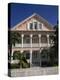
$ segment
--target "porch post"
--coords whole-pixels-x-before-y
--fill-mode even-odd
[[[34,19],[33,22],[33,31],[35,29],[34,26]]]
[[[30,42],[32,48],[32,34],[30,34]]]
[[[41,66],[41,47],[39,53],[40,51],[40,68]]]
[[[30,50],[30,67],[32,67],[32,50]]]
[[[39,34],[39,47],[41,47],[41,34]]]
[[[22,39],[22,49],[23,47],[23,40],[24,34],[21,35]]]
[[[49,43],[49,34],[47,34],[47,37],[48,47],[50,46]]]
[[[12,48],[11,55],[11,60],[13,60],[13,52],[14,52]]]
[[[23,53],[23,50],[21,50],[21,53]]]

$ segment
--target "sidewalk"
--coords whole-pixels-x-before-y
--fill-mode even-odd
[[[58,67],[31,67],[33,68],[21,69],[11,69],[11,76],[14,77],[19,77],[30,76],[34,76],[47,75],[53,75],[51,74],[55,75],[53,74],[58,74]]]

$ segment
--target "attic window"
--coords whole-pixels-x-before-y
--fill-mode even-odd
[[[34,22],[34,26],[36,30],[37,28],[37,22]]]
[[[30,29],[33,29],[33,23],[30,23]]]
[[[42,23],[39,24],[39,29],[42,29]]]

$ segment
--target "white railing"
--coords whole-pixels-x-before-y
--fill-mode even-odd
[[[23,46],[24,47],[31,47],[31,44],[24,43]]]
[[[32,43],[32,47],[48,47],[48,44],[46,43],[40,43],[42,44],[36,43]],[[31,44],[24,43],[23,45],[23,49],[25,46],[26,48],[31,47]],[[22,46],[22,44],[15,44],[15,46],[12,46],[17,48],[19,47],[20,49]],[[51,45],[50,43],[49,46]]]
[[[46,43],[42,43],[41,42],[40,47],[48,47],[48,44]]]
[[[32,43],[32,47],[39,47],[39,43]]]
[[[17,63],[18,65],[19,61],[20,60],[11,60],[11,64],[12,64],[15,63],[13,64]]]
[[[22,47],[22,44],[15,44],[15,47]]]

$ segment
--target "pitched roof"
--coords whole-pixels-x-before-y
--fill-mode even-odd
[[[53,25],[51,24],[45,19],[36,13],[33,13],[32,15],[20,22],[12,28],[10,29],[13,30],[18,27],[18,26],[22,24],[28,20],[34,17],[36,17],[46,25],[47,25],[48,28],[53,29]]]

